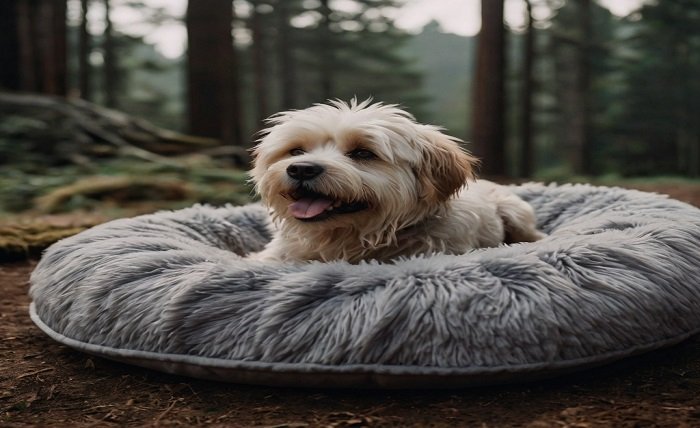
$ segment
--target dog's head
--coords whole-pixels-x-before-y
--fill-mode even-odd
[[[444,134],[436,127],[416,123],[411,115],[393,105],[371,104],[369,100],[359,103],[354,100],[348,104],[337,100],[303,110],[280,113],[269,120],[271,127],[263,132],[263,136],[253,151],[255,162],[250,175],[264,203],[271,208],[274,216],[299,231],[351,228],[376,245],[390,232],[414,224],[452,196],[472,178],[475,159],[459,148],[457,139]]]

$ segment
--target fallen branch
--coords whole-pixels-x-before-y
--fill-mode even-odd
[[[51,213],[58,212],[65,203],[74,197],[83,196],[98,198],[102,196],[125,200],[144,199],[144,195],[152,194],[162,200],[180,200],[185,199],[192,193],[186,182],[177,179],[153,178],[145,178],[126,176],[94,176],[79,180],[67,186],[58,188],[36,199],[35,208],[43,213]]]
[[[51,367],[47,367],[47,368],[42,369],[31,372],[25,373],[17,377],[18,380],[23,378],[27,377],[54,370],[55,369]]]
[[[0,136],[25,145],[17,151],[33,151],[40,154],[42,162],[65,163],[84,162],[86,158],[129,156],[174,167],[183,167],[179,161],[168,157],[198,153],[204,150],[222,147],[218,140],[209,138],[187,135],[157,127],[143,120],[78,99],[67,99],[31,94],[0,93],[0,116],[7,120],[4,124],[0,119]],[[240,161],[246,162],[248,158],[244,149],[236,148],[233,152]]]

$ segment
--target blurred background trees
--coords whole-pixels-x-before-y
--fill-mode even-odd
[[[15,89],[32,92],[39,92],[54,95],[65,95],[67,90],[66,41],[66,2],[46,0],[8,0],[0,3],[0,26],[3,30],[3,36],[0,40],[0,85],[9,89]]]
[[[175,14],[160,0],[6,0],[0,3],[0,21],[5,34],[0,41],[0,88],[10,94],[28,93],[67,97],[73,120],[90,109],[81,100],[118,110],[135,118],[128,133],[119,133],[107,110],[92,111],[93,131],[71,135],[66,120],[17,107],[17,97],[0,102],[0,169],[11,163],[18,170],[22,158],[49,165],[60,163],[85,168],[95,153],[122,153],[128,145],[131,156],[181,156],[192,151],[206,157],[224,153],[245,169],[245,149],[251,147],[266,117],[284,109],[301,108],[332,98],[371,97],[378,101],[401,104],[423,121],[439,125],[468,142],[467,147],[483,159],[482,173],[489,176],[568,180],[575,177],[700,176],[700,0],[639,0],[629,14],[613,14],[606,0],[483,0],[481,33],[474,36],[451,34],[436,21],[406,30],[397,19],[415,0],[192,0],[178,0],[183,14]],[[162,41],[154,41],[150,33],[165,26],[188,34],[186,50],[165,56]],[[214,139],[192,140],[141,125],[144,119],[166,129]],[[174,165],[175,160],[158,158],[159,165]],[[512,9],[518,9],[521,19],[512,20]],[[447,8],[442,2],[433,2],[432,8]],[[22,148],[31,148],[32,154],[22,155]]]

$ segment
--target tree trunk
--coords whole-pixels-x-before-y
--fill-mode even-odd
[[[482,27],[478,39],[476,72],[474,84],[473,127],[474,153],[483,161],[481,171],[486,176],[506,176],[504,129],[504,102],[505,90],[504,85],[505,63],[505,33],[503,21],[504,7],[502,0],[482,0],[481,4]]]
[[[231,99],[230,106],[230,114],[227,119],[231,137],[232,145],[239,146],[248,146],[249,142],[243,138],[243,117],[241,103],[241,93],[239,85],[241,73],[235,42],[231,28],[236,17],[232,2],[230,2],[229,8],[231,12],[230,41],[231,68],[228,74],[224,76],[227,85],[226,89],[230,94]]]
[[[55,74],[53,80],[56,90],[56,94],[64,96],[68,94],[67,35],[67,24],[66,20],[67,6],[66,0],[51,1],[52,9],[51,16],[53,20],[52,37],[53,42],[52,44],[53,60],[55,65],[54,72]]]
[[[191,0],[188,4],[186,23],[188,34],[188,101],[190,125],[190,132],[199,135],[216,138],[227,144],[236,145],[243,145],[241,120],[237,85],[238,79],[232,33],[233,9],[231,0]]]
[[[66,1],[44,0],[17,0],[8,2],[3,8],[9,8],[16,4],[15,13],[2,19],[17,20],[8,27],[3,27],[4,33],[14,27],[14,35],[2,35],[8,38],[7,43],[16,43],[17,49],[12,49],[3,54],[16,56],[14,61],[3,63],[3,67],[14,68],[18,66],[17,73],[19,73],[18,86],[12,89],[56,95],[66,95]]]
[[[112,108],[116,108],[118,104],[117,97],[117,78],[118,80],[113,29],[111,17],[111,4],[110,0],[104,0],[105,14],[105,24],[103,48],[104,54],[104,63],[103,67],[104,75],[104,84],[105,106]]]
[[[0,89],[17,90],[21,87],[21,79],[19,67],[20,61],[18,22],[18,0],[5,0],[0,2],[0,26],[3,30],[3,35],[0,39],[0,73]]]
[[[291,36],[290,14],[288,8],[288,1],[282,0],[277,0],[276,5],[278,21],[277,29],[278,33],[277,47],[278,49],[279,65],[282,95],[282,101],[281,109],[286,110],[296,107],[297,101],[295,67],[292,50],[294,45],[292,40],[290,40]]]
[[[534,91],[533,70],[535,55],[534,45],[535,31],[533,24],[531,0],[525,0],[526,9],[527,31],[524,37],[523,68],[522,74],[521,109],[521,150],[519,158],[520,164],[520,175],[523,179],[532,177],[535,167],[535,162],[536,156],[532,142],[533,114],[533,101]]]
[[[18,30],[19,51],[20,53],[19,58],[21,81],[18,89],[29,92],[39,92],[39,88],[37,82],[37,67],[34,31],[33,23],[34,21],[34,9],[31,0],[19,0],[17,11],[18,16],[17,20]]]
[[[333,51],[332,34],[330,26],[331,22],[331,15],[332,11],[329,4],[329,0],[321,0],[320,12],[322,17],[320,22],[321,30],[318,34],[321,36],[320,45],[320,61],[321,83],[322,96],[323,100],[327,100],[333,97],[334,90],[333,85]]]
[[[587,175],[593,173],[591,162],[592,155],[591,138],[591,125],[590,68],[592,29],[591,0],[579,0],[580,30],[579,29],[580,43],[577,47],[575,77],[571,102],[572,115],[567,132],[570,136],[570,161],[573,172],[580,175]]]
[[[36,7],[35,29],[35,34],[37,45],[37,58],[39,63],[39,67],[43,68],[39,74],[40,80],[37,82],[42,92],[49,94],[59,94],[59,85],[57,73],[58,65],[56,62],[54,47],[59,43],[55,38],[54,28],[55,20],[53,15],[55,3],[47,1],[39,1]]]
[[[679,93],[675,123],[676,133],[675,149],[677,154],[677,171],[689,177],[700,177],[700,147],[698,147],[698,137],[696,129],[697,114],[693,114],[694,106],[692,81],[694,77],[692,50],[687,41],[676,41],[673,51],[678,61],[677,73]]]
[[[265,33],[263,30],[264,26],[261,14],[257,11],[258,2],[254,2],[251,18],[252,46],[251,46],[253,58],[254,81],[255,93],[257,108],[257,119],[258,127],[262,129],[264,125],[264,121],[270,113],[268,103],[268,77],[267,58],[265,46]]]
[[[86,100],[91,100],[92,96],[91,91],[91,69],[89,60],[92,48],[91,43],[91,37],[88,28],[88,18],[89,0],[81,0],[81,17],[79,37],[78,66],[78,75],[80,97]]]

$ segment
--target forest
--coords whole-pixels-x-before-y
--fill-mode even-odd
[[[664,177],[690,182],[700,175],[700,59],[700,3],[696,0],[639,1],[638,7],[622,17],[594,0],[482,1],[480,32],[472,37],[450,33],[436,20],[416,29],[399,26],[397,18],[413,0],[220,0],[180,1],[182,15],[156,1],[110,0],[7,0],[0,3],[0,18],[5,34],[0,43],[0,212],[7,216],[27,212],[42,214],[82,210],[111,218],[131,213],[203,203],[242,203],[252,198],[245,173],[250,160],[248,153],[267,117],[282,110],[303,108],[330,99],[368,98],[403,106],[421,121],[438,125],[465,141],[465,147],[481,159],[480,175],[500,180],[583,181],[613,182]],[[148,34],[166,26],[186,33],[185,47],[170,56]],[[517,5],[516,21],[504,13]],[[127,25],[121,17],[132,16]]]
[[[700,426],[700,337],[696,318],[698,297],[700,173],[700,0],[0,0],[0,353],[0,427],[54,426],[377,427],[473,426],[574,427]],[[249,219],[268,220],[262,207],[236,207],[256,200],[248,175],[250,152],[271,114],[337,99],[355,98],[398,104],[424,122],[442,127],[480,160],[478,175],[522,190],[538,203],[537,220],[549,236],[539,243],[517,243],[455,255],[432,254],[381,262],[284,265],[244,259],[235,246],[248,242],[239,225],[255,229],[255,244],[262,246],[270,233]],[[42,316],[30,317],[30,302],[52,306],[60,325],[65,314],[76,314],[73,333],[95,332],[88,342],[75,341],[67,329],[62,339],[92,347],[80,347],[41,333]],[[204,358],[202,338],[226,353],[226,342],[235,342],[240,360],[210,358],[234,365],[190,367],[196,379],[177,375],[183,357]],[[320,347],[325,337],[341,363],[353,347],[378,358],[369,364],[317,364],[296,352],[304,346]],[[156,351],[106,344],[105,337],[150,341],[154,324],[166,329]],[[368,385],[402,389],[339,389],[332,370],[348,379],[365,379]],[[439,354],[447,347],[475,356],[468,368]],[[407,389],[419,368],[433,381],[429,390]],[[284,353],[281,360],[256,360],[250,345]],[[237,368],[247,385],[221,382],[224,367]],[[474,375],[469,388],[452,389],[460,367]],[[377,339],[377,350],[350,335],[333,333],[335,327]],[[418,345],[399,365],[390,365],[408,341]],[[129,365],[111,354],[89,351],[97,347],[132,356]],[[225,323],[241,318],[249,332],[237,334]],[[178,209],[192,218],[166,212],[130,220],[124,217]],[[290,387],[262,386],[283,374]],[[314,370],[321,387],[302,387]],[[260,309],[273,320],[264,323],[247,309]],[[188,346],[188,354],[169,353],[173,346]],[[45,281],[44,296],[34,292],[37,281]],[[415,324],[401,324],[408,314],[418,314]],[[435,321],[448,313],[460,322]],[[116,289],[89,287],[105,283],[118,284]],[[345,321],[323,323],[339,313]],[[414,238],[411,225],[398,231]],[[388,371],[371,371],[376,361]],[[421,357],[437,362],[420,367]]]

